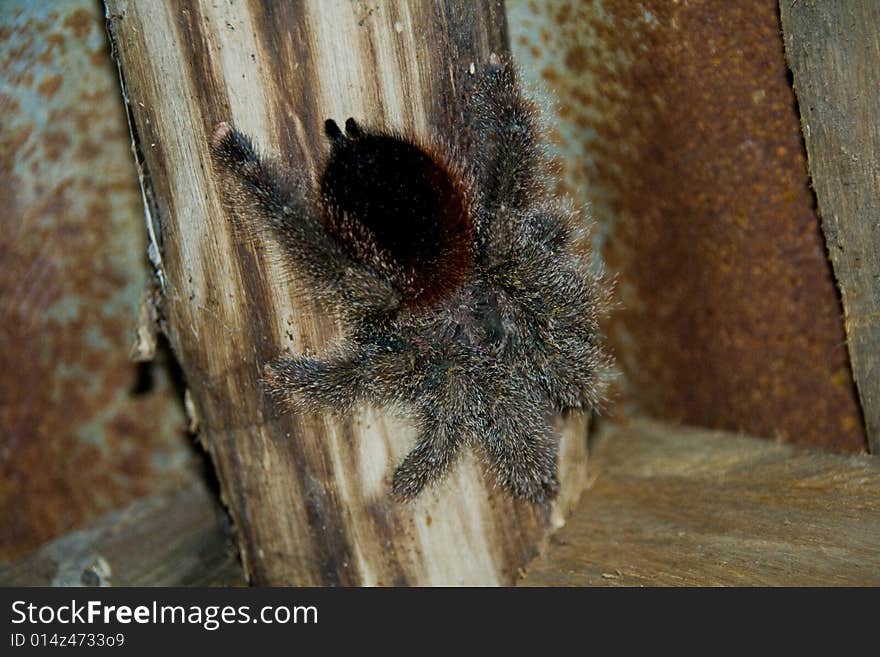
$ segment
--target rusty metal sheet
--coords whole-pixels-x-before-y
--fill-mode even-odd
[[[102,513],[178,479],[192,459],[178,397],[163,367],[137,366],[127,360],[140,298],[148,280],[142,210],[118,83],[110,61],[99,3],[86,0],[60,1],[3,1],[0,11],[0,305],[0,560],[12,559],[59,534],[90,521]]]
[[[529,77],[556,94],[554,142],[565,173],[563,188],[583,201],[592,200],[599,246],[610,270],[619,276],[618,295],[621,306],[607,326],[622,374],[617,412],[642,413],[665,419],[756,434],[787,441],[857,451],[865,448],[865,433],[847,356],[839,300],[818,222],[795,103],[783,56],[777,2],[766,0],[748,5],[684,0],[515,2],[507,4],[513,50]]]

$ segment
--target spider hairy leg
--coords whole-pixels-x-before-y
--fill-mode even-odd
[[[557,438],[547,424],[540,409],[530,408],[526,400],[522,400],[516,409],[512,403],[508,409],[497,413],[488,427],[486,439],[482,443],[483,449],[489,461],[490,467],[499,483],[512,492],[514,496],[538,503],[544,502],[555,497],[558,491],[558,483],[556,474]]]
[[[472,155],[482,209],[490,219],[500,210],[519,209],[527,207],[544,192],[544,165],[537,105],[521,93],[517,72],[511,62],[493,55],[475,91],[472,110],[470,131],[474,142]]]
[[[336,270],[347,264],[321,244],[327,242],[320,217],[310,202],[303,181],[286,176],[272,160],[261,157],[249,137],[225,121],[216,127],[211,138],[211,150],[227,202],[243,219],[264,224],[288,253],[298,261],[307,264],[327,262],[326,256],[331,255]]]
[[[363,341],[342,340],[331,353],[321,358],[306,356],[276,359],[264,368],[264,382],[271,397],[289,409],[304,412],[330,411],[340,413],[349,413],[360,403],[367,402],[383,404],[394,403],[410,403],[417,398],[420,379],[418,375],[420,365],[407,342],[396,334],[371,332]]]
[[[271,397],[283,407],[296,412],[320,412],[328,410],[339,413],[349,413],[362,398],[363,384],[359,356],[352,354],[341,354],[330,358],[320,359],[304,356],[287,359],[278,359],[264,366],[264,381]]]
[[[341,314],[356,318],[371,314],[387,312],[397,306],[397,296],[393,287],[368,267],[352,259],[326,229],[323,218],[307,187],[305,174],[293,176],[285,172],[272,160],[262,157],[247,136],[225,121],[216,127],[211,138],[211,150],[227,204],[244,227],[265,228],[284,250],[293,269],[308,276],[318,295],[332,301]]]
[[[447,472],[461,450],[462,441],[458,432],[439,412],[435,411],[430,415],[426,415],[421,425],[422,432],[415,446],[408,454],[394,472],[392,490],[394,496],[401,501],[412,500],[428,485],[439,481]]]

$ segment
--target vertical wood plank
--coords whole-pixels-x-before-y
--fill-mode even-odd
[[[324,119],[354,116],[423,136],[433,133],[455,140],[455,125],[466,100],[462,92],[472,64],[480,68],[492,52],[507,52],[505,19],[501,2],[471,3],[409,0],[381,3],[306,0],[294,3],[107,0],[109,30],[113,39],[161,245],[165,293],[164,314],[170,340],[182,364],[202,428],[201,439],[213,457],[251,581],[260,584],[509,584],[580,493],[585,477],[585,419],[567,420],[560,457],[561,495],[552,508],[516,502],[492,486],[472,457],[466,458],[438,489],[424,492],[414,503],[400,505],[388,497],[390,475],[415,440],[411,428],[376,409],[349,418],[279,415],[263,395],[259,383],[262,364],[284,351],[320,350],[337,336],[337,328],[316,305],[297,292],[297,282],[284,273],[269,241],[236,233],[223,213],[206,146],[214,124],[228,119],[255,138],[261,147],[314,171],[326,148],[322,130]]]
[[[862,405],[871,452],[880,454],[880,4],[872,0],[849,0],[845,2],[820,2],[813,0],[779,0],[786,52],[793,73],[811,172],[828,249],[842,295],[846,329],[853,370]]]

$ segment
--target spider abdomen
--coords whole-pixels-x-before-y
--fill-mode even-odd
[[[465,185],[452,169],[438,157],[410,141],[392,134],[363,132],[353,119],[348,119],[344,136],[334,122],[328,121],[325,128],[332,142],[332,149],[320,180],[320,188],[325,210],[325,221],[332,234],[345,245],[351,255],[388,277],[402,293],[406,305],[423,307],[454,290],[461,284],[472,265],[472,226],[470,203]]]

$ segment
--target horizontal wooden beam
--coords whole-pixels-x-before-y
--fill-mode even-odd
[[[530,566],[522,584],[539,586],[746,585],[880,585],[880,460],[870,456],[844,456],[816,450],[804,450],[743,436],[639,421],[627,426],[605,426],[596,438],[590,455],[593,482],[566,526],[552,538],[548,550]]]

